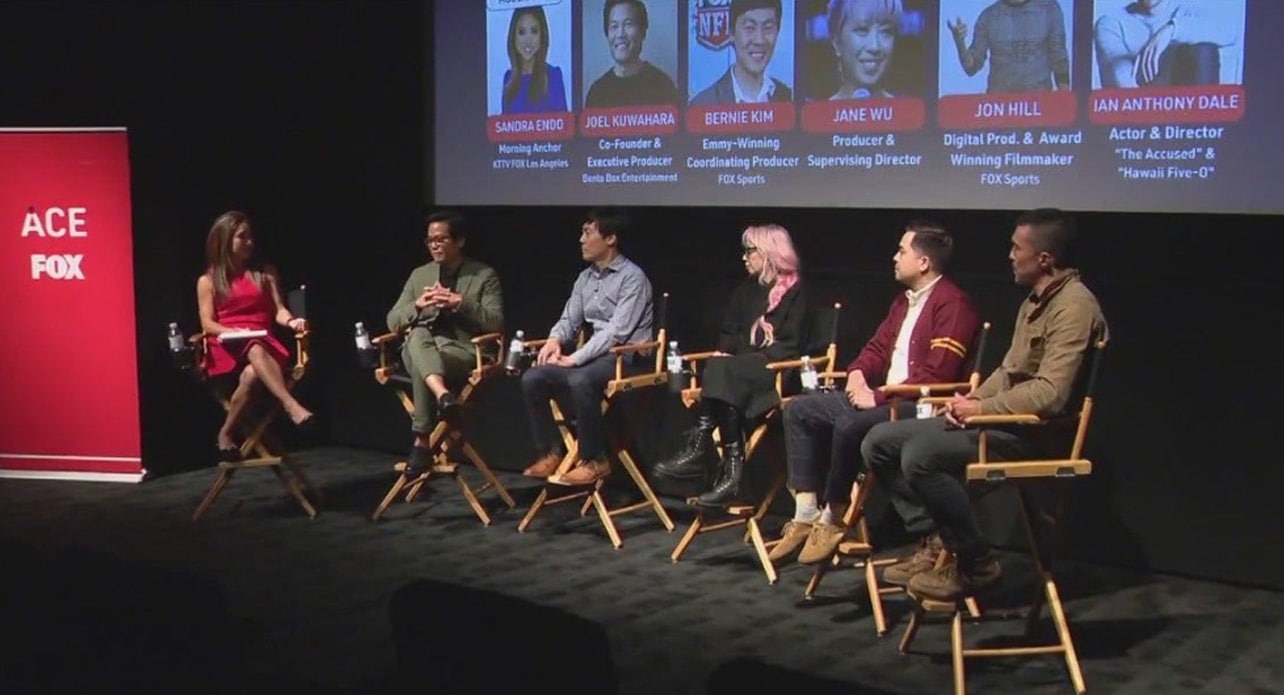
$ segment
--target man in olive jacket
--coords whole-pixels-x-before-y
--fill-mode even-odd
[[[413,269],[396,303],[387,314],[388,330],[406,333],[402,349],[402,362],[413,383],[414,413],[412,427],[415,436],[409,462],[411,471],[422,472],[432,466],[428,438],[436,423],[435,411],[448,418],[459,409],[458,399],[448,386],[448,382],[458,383],[472,370],[475,359],[471,339],[481,334],[500,331],[503,325],[503,303],[499,277],[493,268],[464,256],[466,233],[463,219],[458,213],[443,211],[429,215],[425,242],[433,261]]]

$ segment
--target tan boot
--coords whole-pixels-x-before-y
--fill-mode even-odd
[[[940,553],[943,549],[943,544],[938,534],[933,534],[922,539],[915,553],[884,569],[883,578],[884,583],[900,586],[906,586],[912,577],[933,568]]]
[[[1001,578],[1001,567],[996,559],[989,557],[964,565],[952,556],[949,561],[940,567],[916,574],[909,582],[907,589],[908,593],[917,598],[941,601],[954,601],[969,597],[993,587]]]
[[[848,529],[845,525],[818,523],[812,530],[799,556],[799,564],[812,565],[828,561],[832,558]]]

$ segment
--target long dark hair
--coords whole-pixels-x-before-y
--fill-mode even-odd
[[[214,222],[207,236],[205,247],[209,273],[214,286],[216,299],[221,299],[229,294],[232,281],[232,240],[239,229],[249,226],[249,218],[244,212],[233,210],[221,214]],[[245,269],[256,286],[263,288],[263,275],[258,266],[251,261],[251,265]]]
[[[510,20],[507,46],[510,63],[510,75],[503,91],[503,101],[506,106],[518,97],[521,85],[521,57],[516,48],[517,26],[519,19],[525,15],[533,16],[538,24],[540,33],[540,45],[532,59],[532,67],[529,91],[529,99],[533,104],[542,101],[548,90],[548,80],[546,63],[549,44],[549,26],[542,5],[515,9]]]

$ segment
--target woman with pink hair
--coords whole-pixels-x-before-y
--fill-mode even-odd
[[[763,416],[779,403],[773,373],[765,368],[767,362],[798,358],[806,310],[799,278],[799,262],[789,232],[777,224],[748,227],[742,234],[743,260],[749,278],[735,291],[726,312],[719,340],[718,356],[710,359],[702,371],[701,408],[697,425],[686,433],[684,447],[672,458],[658,463],[653,470],[655,475],[673,479],[705,479],[714,454],[713,429],[720,428],[723,451],[720,472],[711,489],[700,495],[697,504],[718,508],[738,499],[745,458],[745,424]]]

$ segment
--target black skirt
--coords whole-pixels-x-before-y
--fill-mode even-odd
[[[749,420],[754,420],[764,415],[779,404],[780,400],[775,387],[775,373],[766,369],[767,357],[761,353],[749,353],[709,359],[701,375],[702,399],[716,400],[732,405]]]

